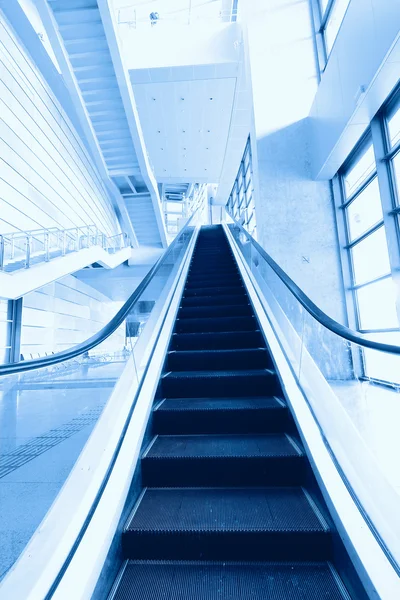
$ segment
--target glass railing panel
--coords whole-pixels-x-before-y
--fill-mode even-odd
[[[398,425],[400,418],[400,355],[362,347],[334,333],[314,318],[303,306],[277,274],[255,243],[237,224],[229,224],[229,228],[259,288],[270,321],[315,417],[347,483],[367,518],[395,561],[400,565],[400,523],[398,516],[400,505],[400,471],[398,467],[400,448]],[[363,336],[376,341],[400,345],[400,332]]]
[[[21,553],[66,482],[75,464],[105,408],[111,400],[122,373],[137,386],[144,371],[145,357],[149,355],[149,347],[156,335],[157,320],[174,288],[176,277],[196,228],[188,226],[161,258],[148,285],[141,285],[129,312],[115,331],[99,345],[74,358],[47,367],[0,377],[0,457],[1,507],[0,524],[2,536],[2,551],[0,555],[0,579],[2,579]],[[87,468],[76,502],[80,502],[98,466],[101,456],[97,456]],[[128,399],[129,404],[135,401],[133,397]]]

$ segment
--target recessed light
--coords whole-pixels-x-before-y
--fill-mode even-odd
[[[187,131],[183,130],[181,131],[184,133]]]
[[[184,97],[181,97],[181,101],[184,101],[185,100]]]
[[[212,130],[207,130],[208,133],[212,132],[210,131]]]
[[[185,171],[187,171],[186,167],[184,170]]]
[[[184,150],[186,150],[185,146],[183,149]]]
[[[206,146],[206,150],[209,150],[208,146],[207,148]]]
[[[207,168],[203,169],[206,171],[207,171]]]
[[[212,99],[214,98],[210,97],[210,101],[214,100]]]
[[[160,132],[162,131],[158,130],[158,134],[162,133]]]
[[[151,98],[153,99],[151,100],[156,101],[156,98],[154,97]]]
[[[161,148],[162,151],[165,149]]]

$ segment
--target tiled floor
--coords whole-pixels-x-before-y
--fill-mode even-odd
[[[109,364],[88,368],[83,372],[79,367],[73,372],[55,375],[46,382],[46,388],[40,389],[40,380],[35,376],[5,392],[0,391],[0,580],[16,560],[49,509],[70,473],[110,395],[115,382],[123,367],[121,363],[117,365]],[[2,471],[1,466],[11,462],[14,468]]]

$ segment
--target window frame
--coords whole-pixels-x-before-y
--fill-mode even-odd
[[[335,4],[337,4],[338,0],[328,0],[327,5],[324,10],[322,6],[321,0],[311,0],[311,5],[314,24],[314,34],[316,42],[316,46],[320,73],[324,71],[327,65],[330,56],[334,47],[347,12],[350,5],[351,0],[349,1],[334,40],[330,49],[328,47],[326,37],[326,32],[327,26],[332,16]]]
[[[399,320],[399,326],[394,328],[378,328],[362,329],[357,296],[357,290],[391,277],[395,285],[396,291],[400,290],[400,189],[396,188],[392,162],[400,152],[400,138],[392,148],[390,144],[387,122],[389,115],[400,109],[400,84],[399,84],[371,121],[370,125],[350,154],[332,181],[337,214],[337,222],[348,319],[350,326],[365,334],[391,333],[400,331],[400,300],[396,300],[396,310]],[[390,272],[371,279],[360,284],[356,284],[355,273],[352,254],[352,248],[383,227],[385,231],[389,258]],[[383,218],[351,241],[349,233],[349,226],[346,209],[372,182],[377,177]],[[346,196],[343,176],[355,163],[365,147],[372,143],[375,159],[375,168],[350,195]],[[368,375],[366,361],[363,350],[352,352],[358,376],[385,385],[390,383]]]
[[[247,140],[240,164],[238,170],[228,201],[227,206],[228,211],[233,219],[241,221],[243,226],[252,236],[256,238],[256,220],[254,196],[254,181],[250,135]],[[237,205],[235,205],[234,196],[237,200]],[[254,219],[254,225],[250,226]]]

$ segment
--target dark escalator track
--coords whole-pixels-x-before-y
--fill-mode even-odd
[[[201,228],[170,346],[153,413],[152,426],[153,439],[145,450],[141,462],[143,489],[124,531],[122,545],[126,563],[112,595],[113,600],[193,599],[246,600],[286,599],[295,600],[323,599],[335,600],[350,598],[333,565],[332,535],[329,518],[309,487],[310,469],[288,409],[284,401],[272,361],[222,228]]]

